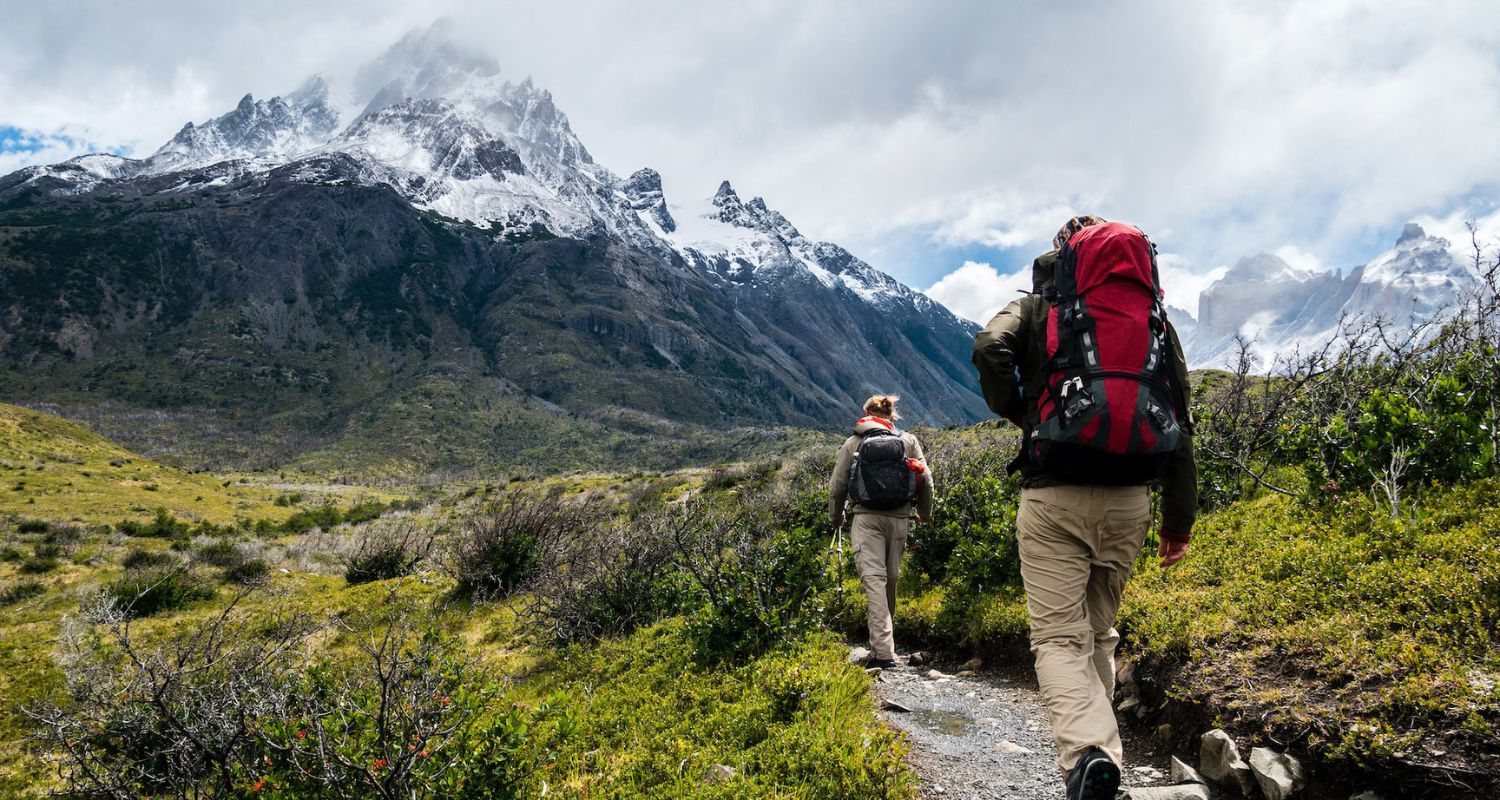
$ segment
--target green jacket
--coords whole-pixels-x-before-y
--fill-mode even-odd
[[[1045,358],[1045,327],[1049,305],[1039,292],[1049,285],[1058,252],[1053,250],[1037,258],[1033,265],[1034,293],[1023,296],[1010,303],[990,321],[976,337],[973,354],[985,400],[994,412],[1025,430],[1033,428],[1040,420],[1036,400],[1042,389],[1041,367]],[[1190,538],[1197,511],[1197,476],[1191,436],[1193,424],[1190,415],[1184,429],[1187,433],[1160,483],[1162,491],[1162,536],[1173,541],[1185,542]],[[1168,327],[1178,379],[1182,387],[1189,387],[1187,366],[1176,331],[1169,322]],[[1025,480],[1027,487],[1055,485],[1060,481],[1041,477]]]

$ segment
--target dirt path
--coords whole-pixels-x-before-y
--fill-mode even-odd
[[[927,677],[929,668],[904,666],[882,672],[875,684],[876,701],[884,707],[880,713],[890,727],[907,732],[911,750],[909,760],[919,777],[921,797],[935,800],[1062,800],[1063,792],[1046,712],[1030,678],[986,671],[972,676]],[[1168,756],[1144,749],[1140,742],[1127,741],[1126,786],[1166,785]]]

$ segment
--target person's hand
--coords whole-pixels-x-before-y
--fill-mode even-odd
[[[1184,558],[1187,554],[1189,545],[1185,542],[1177,543],[1172,542],[1165,538],[1161,538],[1158,553],[1161,558],[1161,568],[1169,568]]]
[[[843,528],[845,520],[845,516],[841,512],[832,522],[833,530],[837,531]]]
[[[925,524],[927,520],[922,514],[918,513],[915,516],[916,522],[919,524]]]

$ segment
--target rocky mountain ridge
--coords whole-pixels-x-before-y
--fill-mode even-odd
[[[1476,276],[1454,252],[1450,241],[1430,234],[1416,223],[1407,223],[1392,249],[1344,274],[1339,270],[1318,270],[1295,267],[1275,254],[1263,253],[1243,258],[1199,296],[1198,314],[1190,332],[1182,333],[1189,361],[1194,367],[1224,367],[1237,351],[1236,336],[1251,340],[1264,367],[1280,356],[1318,346],[1334,335],[1341,321],[1381,319],[1397,325],[1411,325],[1441,316],[1475,286]]]
[[[811,241],[758,197],[744,202],[727,183],[701,203],[669,203],[656,172],[643,168],[624,180],[594,161],[548,93],[529,81],[501,81],[495,62],[462,50],[440,25],[405,37],[355,78],[367,94],[360,113],[343,125],[323,79],[268,101],[247,96],[229,113],[186,127],[146,160],[97,154],[0,176],[0,391],[10,401],[55,403],[60,409],[121,406],[121,415],[176,414],[205,406],[223,429],[277,425],[287,458],[334,449],[351,460],[383,426],[411,432],[403,441],[430,439],[433,423],[408,416],[415,397],[451,407],[472,441],[523,440],[540,458],[552,457],[542,433],[572,437],[583,451],[624,457],[633,434],[672,438],[672,425],[696,426],[691,438],[767,426],[842,427],[866,394],[888,390],[904,395],[909,418],[930,424],[968,423],[986,415],[968,359],[974,326],[831,243]],[[410,462],[460,467],[462,460],[410,452]],[[102,427],[132,444],[130,426]],[[652,463],[672,462],[666,447]]]

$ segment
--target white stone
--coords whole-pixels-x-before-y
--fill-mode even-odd
[[[1002,740],[995,745],[998,752],[1010,754],[1029,754],[1034,751],[1022,746],[1008,740]]]
[[[1173,784],[1196,783],[1202,784],[1207,783],[1206,779],[1195,769],[1176,757],[1172,757],[1170,767],[1169,777]]]
[[[717,764],[710,768],[707,778],[708,781],[719,783],[726,782],[734,778],[737,771],[732,767],[721,764]]]
[[[848,658],[849,662],[858,664],[868,661],[872,654],[869,649],[861,646],[851,648]]]
[[[1250,759],[1250,768],[1267,800],[1285,800],[1306,786],[1307,781],[1305,770],[1301,763],[1293,757],[1264,747],[1252,748]]]
[[[1232,738],[1223,729],[1215,729],[1203,735],[1201,742],[1199,771],[1212,781],[1236,788],[1245,796],[1251,796],[1255,786],[1255,781],[1250,769],[1240,756]]]

